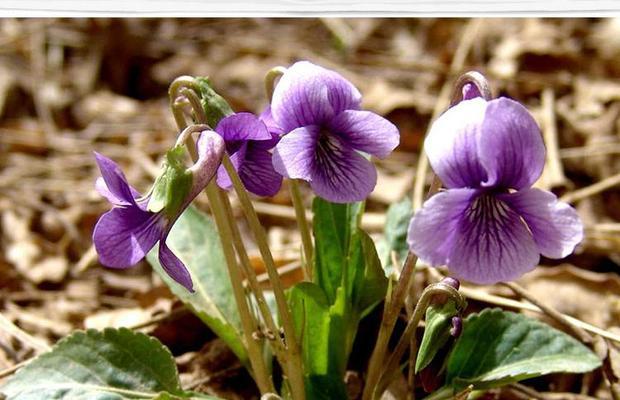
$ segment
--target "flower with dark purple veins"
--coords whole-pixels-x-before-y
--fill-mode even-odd
[[[274,149],[273,160],[274,169],[287,178],[307,180],[315,193],[328,201],[340,203],[360,201],[366,198],[376,185],[377,174],[373,165],[362,152],[381,158],[387,157],[399,142],[399,133],[396,127],[386,119],[372,112],[360,110],[361,94],[353,85],[336,72],[325,69],[304,60],[296,63],[286,70],[275,87],[271,105],[271,113],[276,124],[286,133]]]
[[[251,113],[236,113],[222,119],[214,130],[221,135],[226,144],[226,149],[233,165],[246,189],[257,196],[273,196],[279,191],[282,183],[282,176],[275,171],[272,164],[272,155],[270,151],[276,145],[280,138],[276,131],[269,129],[263,121]],[[233,186],[231,180],[223,165],[217,172],[217,183],[220,188],[228,190]]]
[[[94,153],[102,175],[96,182],[96,187],[100,194],[109,200],[114,206],[111,210],[101,216],[94,229],[93,240],[101,264],[108,267],[123,269],[138,264],[159,240],[159,260],[163,268],[170,277],[190,291],[193,291],[192,278],[180,259],[166,246],[166,239],[174,223],[199,192],[203,190],[216,173],[224,152],[224,141],[213,131],[203,131],[197,143],[198,161],[188,169],[183,164],[184,148],[179,144],[167,153],[163,172],[156,181],[151,192],[144,197],[128,184],[126,177],[115,162],[99,153]]]
[[[518,102],[505,98],[487,101],[478,96],[463,101],[448,110],[434,122],[424,145],[432,167],[447,189],[431,197],[413,217],[409,226],[408,241],[411,251],[432,266],[447,265],[450,271],[458,277],[475,283],[488,284],[516,279],[537,266],[541,254],[550,258],[562,258],[571,253],[583,237],[583,227],[575,210],[567,204],[559,201],[553,193],[531,187],[541,174],[545,163],[545,149],[539,128],[530,113]]]

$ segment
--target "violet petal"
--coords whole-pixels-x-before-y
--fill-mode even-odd
[[[146,212],[136,206],[130,207],[116,207],[101,216],[94,229],[93,240],[101,264],[113,268],[128,268],[138,263],[155,244],[159,240],[164,228],[165,221],[161,214]]]
[[[230,155],[230,159],[231,163],[236,171],[238,171],[245,161],[247,147],[248,143],[246,142],[241,145],[237,151]],[[217,169],[217,175],[216,182],[219,187],[225,190],[229,190],[232,186],[232,182],[230,177],[223,164]]]
[[[507,203],[525,220],[542,255],[552,258],[564,258],[574,250],[575,246],[583,240],[583,226],[575,209],[566,203],[559,201],[555,195],[547,191],[534,188],[530,189],[524,189],[514,193],[502,195],[502,199]]]
[[[388,120],[374,113],[368,111],[346,110],[336,116],[330,121],[329,126],[331,131],[339,135],[343,141],[344,141],[354,149],[365,152],[380,158],[386,157],[398,146],[400,139],[400,135],[398,129]]]
[[[487,174],[479,160],[478,148],[481,127],[485,114],[487,102],[481,98],[475,98],[471,100],[466,100],[449,109],[434,122],[425,141],[424,147],[432,168],[447,188],[479,187],[481,182],[487,180]]]
[[[275,88],[272,100],[271,109],[274,120],[285,132],[289,132],[297,128],[309,125],[322,124],[334,116],[347,109],[359,109],[361,98],[361,94],[352,84],[339,74],[306,61],[296,63],[289,67],[280,79]]]
[[[320,131],[318,126],[313,125],[296,129],[284,136],[277,145],[274,150],[272,160],[274,168],[280,175],[293,179],[297,179],[310,180],[315,160],[315,151]]]
[[[251,147],[260,142],[256,142],[251,144],[246,153],[245,160],[239,170],[239,175],[247,190],[258,196],[270,197],[274,195],[280,190],[282,183],[282,176],[274,170],[272,163],[272,157],[271,153],[263,149]]]
[[[271,106],[269,104],[258,117],[264,123],[268,130],[273,135],[281,136],[286,133],[276,122],[273,117],[271,110]]]
[[[171,250],[166,244],[167,233],[162,238],[159,245],[159,260],[162,267],[169,276],[178,283],[186,288],[189,292],[194,292],[191,275],[183,263]]]
[[[412,252],[426,263],[432,266],[440,266],[448,263],[451,252],[455,242],[455,238],[462,219],[465,212],[478,192],[474,189],[464,189],[451,189],[437,193],[424,203],[423,207],[414,214],[408,229],[407,241]]]
[[[541,174],[545,163],[545,148],[539,127],[527,109],[517,102],[506,98],[499,98],[488,102],[482,126],[479,147],[480,161],[488,173],[488,179],[483,186],[519,189],[531,186]]]
[[[257,118],[254,114],[243,112],[230,115],[222,119],[218,124],[215,130],[218,133],[223,137],[226,142],[233,141],[262,140],[270,140],[272,137],[264,123]]]
[[[310,185],[315,193],[326,200],[336,203],[347,203],[365,200],[374,188],[377,180],[377,173],[373,164],[360,154],[343,143],[338,138],[326,136],[321,138],[317,144]]]
[[[489,193],[477,196],[463,215],[452,251],[448,261],[448,267],[455,276],[479,284],[489,284],[516,279],[525,273],[535,268],[539,260],[539,254],[538,247],[520,216],[505,203]]]
[[[136,205],[135,198],[140,197],[140,193],[129,185],[124,174],[118,165],[112,160],[97,152],[94,152],[95,158],[102,175],[102,183],[99,179],[96,183],[96,188],[100,194],[110,201],[113,205]]]

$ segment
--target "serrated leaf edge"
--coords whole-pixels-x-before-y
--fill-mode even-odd
[[[92,329],[74,331],[70,334],[56,342],[51,349],[32,358],[9,379],[1,386],[4,386],[17,379],[23,374],[25,370],[35,362],[43,358],[48,357],[54,352],[66,346],[71,342],[81,337],[104,338],[111,334],[128,334],[135,337],[142,336],[148,339],[149,342],[158,345],[163,352],[168,356],[172,364],[175,365],[175,374],[178,380],[178,372],[176,368],[176,363],[172,354],[169,349],[165,346],[157,339],[149,335],[126,328],[113,328],[109,327],[102,330]],[[116,393],[132,393],[136,395],[140,394],[144,396],[148,396],[152,397],[157,395],[162,392],[155,392],[149,393],[116,388],[84,384],[77,382],[81,387],[101,388],[101,391]],[[183,392],[179,382],[177,381],[179,391]],[[60,388],[67,384],[58,384]]]
[[[473,378],[464,378],[454,377],[453,383],[458,383],[473,384],[478,388],[480,387],[476,383],[484,384],[502,380],[507,378],[520,377],[524,379],[536,377],[551,373],[581,373],[593,370],[601,365],[602,361],[596,357],[598,366],[591,367],[586,367],[577,369],[561,371],[550,369],[545,370],[534,373],[526,373],[528,372],[499,375],[498,371],[514,368],[524,361],[520,361],[503,367],[495,368],[492,373],[486,373]],[[481,312],[469,315],[464,322],[465,324],[487,316],[489,314],[500,314],[504,315],[508,314],[527,319],[531,323],[545,327],[548,327],[543,322],[537,319],[526,316],[522,314],[504,310],[499,307],[483,309]],[[569,338],[573,340],[578,344],[589,350],[586,346],[571,336],[563,332],[558,330]],[[553,359],[558,356],[545,356],[536,358],[542,360],[547,359]],[[582,359],[571,358],[577,361],[581,361]],[[558,329],[549,326],[549,328],[556,330]],[[494,376],[498,377],[490,379]]]

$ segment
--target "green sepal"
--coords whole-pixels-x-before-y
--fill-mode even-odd
[[[443,304],[432,304],[426,309],[425,328],[423,338],[421,342],[416,360],[415,371],[417,373],[424,368],[429,365],[439,350],[447,343],[450,336],[451,322],[452,318],[458,314],[456,303],[450,299]]]
[[[207,121],[208,125],[215,129],[220,120],[227,116],[234,114],[233,110],[225,99],[216,92],[213,88],[211,82],[208,77],[196,77],[195,80],[200,92],[201,103],[207,117]]]
[[[151,195],[148,205],[148,211],[153,212],[161,212],[163,209],[168,216],[172,216],[179,212],[187,197],[191,189],[193,179],[192,173],[188,171],[184,163],[185,151],[184,146],[175,146],[166,153],[166,157],[162,168],[162,172],[157,178],[151,190]]]

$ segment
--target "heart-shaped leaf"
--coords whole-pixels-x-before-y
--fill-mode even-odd
[[[446,385],[458,390],[472,384],[475,389],[487,389],[550,373],[581,373],[593,370],[601,365],[600,359],[588,348],[572,337],[539,321],[520,314],[494,309],[487,309],[478,314],[472,314],[464,322],[464,329],[448,360]]]
[[[118,329],[109,328],[102,331],[93,330],[76,332],[58,342],[50,351],[41,355],[22,368],[0,388],[0,392],[10,400],[86,399],[93,400],[153,399],[217,399],[182,390],[173,357],[167,349],[156,339],[124,328]]]

